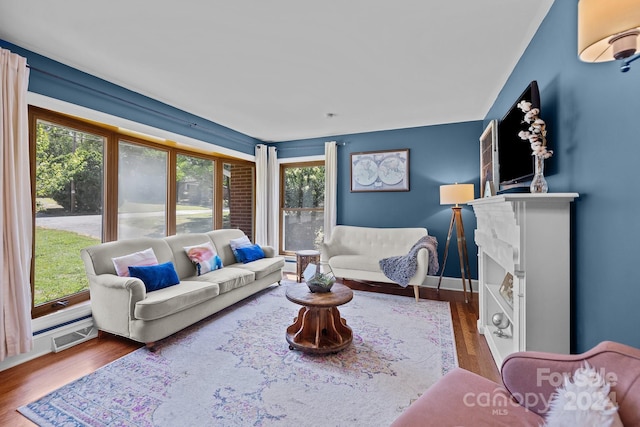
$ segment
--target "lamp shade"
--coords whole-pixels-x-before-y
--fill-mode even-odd
[[[578,54],[581,60],[587,62],[602,62],[625,58],[630,56],[640,49],[638,34],[634,34],[633,30],[640,31],[640,6],[637,0],[580,0],[578,4]],[[628,32],[628,37],[615,37]]]
[[[440,204],[443,205],[465,203],[474,199],[474,184],[459,184],[455,184],[445,185],[440,186]]]

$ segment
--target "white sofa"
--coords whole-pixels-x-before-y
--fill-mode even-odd
[[[266,257],[245,264],[237,263],[229,242],[245,235],[240,229],[225,229],[208,232],[178,235],[161,238],[139,238],[105,243],[83,249],[81,253],[89,283],[93,320],[98,330],[122,336],[145,344],[152,349],[154,343],[281,280],[284,258],[275,256],[273,248],[262,247]],[[152,248],[159,263],[173,262],[180,281],[178,285],[147,292],[144,283],[138,278],[116,276],[112,258],[130,254]],[[197,277],[194,265],[183,249],[188,246],[198,245],[211,242],[222,260],[224,267]]]
[[[378,261],[384,258],[406,255],[416,242],[423,237],[428,235],[426,228],[378,228],[338,225],[333,230],[329,240],[321,244],[321,262],[329,265],[334,275],[339,278],[373,282],[396,283],[383,274]],[[418,251],[417,258],[418,269],[408,283],[413,286],[416,302],[419,298],[419,288],[427,277],[429,262],[429,251],[423,248]]]

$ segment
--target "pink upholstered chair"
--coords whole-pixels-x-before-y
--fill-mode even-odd
[[[585,353],[577,355],[563,355],[531,351],[514,353],[505,359],[501,371],[503,385],[460,368],[451,371],[430,388],[417,400],[393,423],[392,427],[421,426],[542,426],[553,394],[562,383],[564,373],[573,374],[585,361],[598,370],[611,383],[622,423],[626,426],[640,426],[640,349],[617,343],[605,341]]]

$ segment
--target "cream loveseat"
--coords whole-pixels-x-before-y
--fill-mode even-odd
[[[203,233],[184,234],[160,238],[139,238],[105,243],[82,249],[81,254],[89,282],[93,320],[98,330],[126,337],[145,344],[152,349],[154,343],[281,280],[284,258],[274,256],[274,248],[262,247],[265,257],[245,264],[237,263],[230,245],[230,240],[246,236],[240,229],[224,229]],[[159,263],[173,262],[180,284],[148,292],[143,281],[137,278],[117,276],[112,259],[152,248]],[[212,243],[222,261],[223,267],[199,276],[184,247]]]
[[[396,283],[385,275],[381,269],[379,263],[381,259],[390,257],[406,255],[417,241],[428,235],[426,228],[378,228],[338,225],[333,230],[329,240],[321,244],[321,262],[329,265],[334,275],[340,278],[374,282]],[[415,298],[419,301],[419,288],[423,283],[427,276],[429,268],[429,249],[422,248],[417,253],[417,270],[408,283],[413,286]]]

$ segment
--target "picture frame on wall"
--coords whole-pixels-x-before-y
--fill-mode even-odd
[[[481,197],[487,197],[494,196],[499,188],[499,166],[497,156],[497,150],[498,120],[491,120],[479,138],[480,144],[480,185]]]
[[[409,149],[402,149],[398,150],[394,150],[359,152],[351,153],[350,157],[351,179],[351,192],[403,191],[409,191]]]

